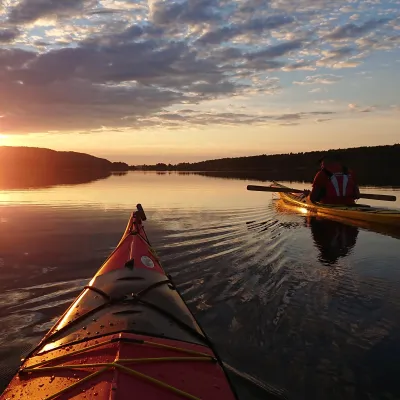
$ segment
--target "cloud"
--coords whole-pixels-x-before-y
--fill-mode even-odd
[[[315,64],[310,61],[300,60],[294,63],[290,64],[289,64],[283,67],[282,70],[287,72],[299,70],[314,70],[316,69]]]
[[[347,68],[352,68],[356,67],[361,64],[361,61],[355,59],[355,57],[360,58],[359,49],[353,46],[344,46],[346,47],[335,48],[328,51],[324,51],[322,52],[324,56],[316,62],[317,67],[318,66],[328,67],[336,69]]]
[[[282,56],[294,50],[300,49],[303,45],[303,41],[299,40],[290,41],[278,44],[256,52],[248,53],[244,56],[249,60],[252,60],[260,58],[266,59],[270,58],[274,58]]]
[[[33,52],[20,49],[0,49],[0,73],[3,72],[9,71],[14,68],[23,68],[26,62],[35,58],[36,58],[37,54]],[[0,82],[1,80],[1,74],[0,76]]]
[[[19,36],[20,32],[18,29],[14,28],[7,28],[5,29],[0,29],[0,43],[7,43],[11,42]]]
[[[251,33],[258,33],[260,34],[266,31],[278,28],[285,25],[290,24],[294,21],[293,17],[286,15],[276,15],[263,18],[254,18],[247,21],[227,26],[223,26],[216,29],[209,30],[198,39],[199,43],[204,44],[213,44],[222,43],[241,35]]]
[[[342,77],[340,76],[329,74],[324,74],[326,75],[321,75],[307,76],[304,81],[295,81],[292,83],[299,85],[303,85],[322,84],[332,84],[336,83],[342,79]]]
[[[192,24],[205,23],[209,23],[213,21],[220,21],[222,17],[218,10],[219,6],[219,2],[215,0],[189,0],[181,2],[176,2],[172,0],[170,1],[160,1],[152,4],[151,15],[152,22],[158,25],[166,25],[180,23]]]
[[[291,106],[289,112],[270,115],[245,112],[203,112],[217,102],[221,104],[247,102],[252,103],[263,96],[282,95],[286,100],[305,90],[301,85],[316,85],[309,93],[321,92],[323,86],[339,82],[343,77],[335,74],[336,69],[353,68],[368,62],[373,52],[397,52],[399,44],[397,11],[374,3],[375,20],[371,20],[371,12],[357,2],[322,0],[27,0],[4,1],[0,14],[0,91],[8,94],[0,98],[0,129],[9,133],[60,131],[89,131],[95,133],[103,126],[111,131],[152,126],[172,127],[212,124],[297,124],[309,119],[315,120],[321,114],[299,112]],[[167,111],[176,107],[192,111],[177,114]],[[315,96],[300,109],[312,106]],[[347,93],[338,94],[347,105]],[[368,112],[371,108],[360,107],[356,111]],[[353,79],[366,79],[355,74]],[[224,105],[219,105],[221,111],[225,110]]]
[[[75,15],[81,12],[87,7],[94,6],[96,1],[92,0],[20,0],[18,4],[12,8],[9,14],[9,21],[12,23],[19,23],[17,24],[33,22],[40,18],[47,17],[61,17]]]
[[[348,108],[353,112],[369,113],[375,110],[376,108],[377,107],[373,106],[362,107],[354,103],[350,103],[349,105],[348,103]]]
[[[335,40],[341,40],[345,39],[358,38],[363,34],[373,30],[383,24],[387,23],[390,20],[387,18],[380,18],[382,19],[370,20],[360,25],[357,25],[353,23],[349,23],[337,28],[331,33],[326,35],[326,39]]]
[[[232,112],[197,112],[193,110],[185,110],[180,110],[173,112],[163,111],[141,121],[146,127],[162,126],[167,127],[171,126],[176,127],[218,125],[232,126],[243,125],[259,125],[284,126],[297,125],[303,120],[307,120],[316,115],[334,115],[332,111],[321,112],[317,111],[306,113],[301,112],[297,113],[283,114],[263,114]]]
[[[358,14],[354,14],[348,18],[351,20],[358,20],[360,17],[360,15]]]

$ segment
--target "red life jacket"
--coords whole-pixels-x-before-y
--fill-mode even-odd
[[[356,185],[351,173],[347,168],[340,165],[333,165],[335,166],[330,166],[330,170],[323,168],[322,171],[326,174],[328,178],[326,186],[326,190],[325,195],[321,200],[322,203],[333,204],[355,204],[354,198],[356,190],[355,191]]]

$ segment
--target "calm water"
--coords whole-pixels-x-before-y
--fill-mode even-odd
[[[117,243],[136,203],[142,202],[148,216],[147,233],[162,258],[165,269],[171,273],[182,294],[226,362],[238,370],[265,383],[286,390],[290,399],[399,399],[400,345],[400,233],[378,233],[335,221],[311,218],[286,209],[272,194],[246,191],[246,185],[258,182],[207,177],[190,174],[181,175],[132,172],[85,184],[26,190],[0,190],[0,389],[4,387],[19,365],[19,359],[38,342],[88,281]],[[374,188],[368,191],[400,195],[400,191]],[[255,398],[249,386],[245,399]],[[389,205],[400,208],[400,201]],[[291,184],[300,189],[304,184]]]

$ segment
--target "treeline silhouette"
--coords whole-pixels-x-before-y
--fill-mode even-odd
[[[83,153],[57,151],[43,148],[23,147],[13,147],[5,146],[0,148],[0,189],[38,188],[51,186],[59,184],[77,184],[90,182],[95,180],[107,178],[115,171],[127,171],[130,167],[125,163],[113,163],[108,160]]]
[[[322,156],[328,153],[339,154],[342,158],[345,165],[354,170],[360,185],[400,185],[400,144],[391,145],[337,149],[325,151],[317,151],[271,155],[264,155],[218,159],[192,163],[180,163],[176,165],[159,164],[148,166],[136,166],[135,169],[156,170],[197,171],[205,175],[212,176],[229,177],[243,179],[298,181],[307,182],[312,182],[315,174],[320,167],[318,161]]]
[[[0,148],[0,167],[3,171],[20,169],[25,170],[30,168],[39,169],[55,169],[59,170],[64,169],[99,169],[111,171],[129,170],[128,164],[120,162],[114,163],[108,160],[83,153],[67,151],[57,151],[45,148],[25,147],[18,147],[4,146]]]

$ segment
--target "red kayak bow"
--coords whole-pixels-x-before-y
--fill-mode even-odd
[[[121,241],[90,282],[39,344],[24,361],[0,399],[28,399],[32,400],[71,399],[126,400],[135,399],[156,400],[199,399],[232,400],[237,398],[220,361],[211,344],[178,293],[171,279],[162,268],[159,259],[150,244],[142,222],[147,219],[142,208],[139,204],[131,217]]]

